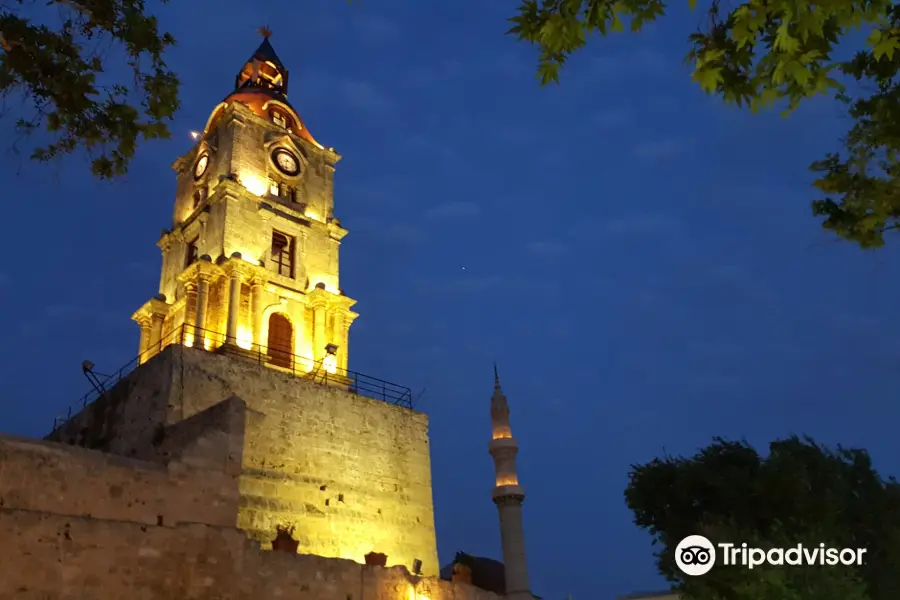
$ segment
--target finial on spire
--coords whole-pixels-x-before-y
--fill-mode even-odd
[[[264,38],[267,39],[271,37],[272,33],[271,29],[267,26],[263,26],[258,29],[258,33]]]
[[[493,367],[494,367],[494,394],[495,396],[503,394],[501,386],[497,364],[495,360]]]

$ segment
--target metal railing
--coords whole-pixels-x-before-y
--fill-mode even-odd
[[[66,415],[54,418],[54,430],[113,388],[139,366],[169,346],[174,345],[188,346],[214,353],[237,356],[299,378],[347,389],[351,393],[409,408],[413,406],[411,388],[356,372],[335,367],[327,368],[325,359],[315,360],[292,353],[283,349],[271,348],[257,344],[239,345],[241,340],[232,340],[228,343],[226,334],[185,324],[167,333],[136,357],[110,375],[95,374],[101,378],[99,385],[68,407]]]

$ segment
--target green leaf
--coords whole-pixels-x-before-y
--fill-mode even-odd
[[[886,56],[888,60],[892,60],[894,52],[900,47],[900,40],[896,37],[890,36],[892,37],[884,37],[873,47],[873,54],[876,60],[881,60],[881,58]]]

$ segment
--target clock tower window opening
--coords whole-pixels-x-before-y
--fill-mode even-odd
[[[193,194],[193,209],[197,208],[206,200],[207,194],[207,190],[206,186],[201,186],[196,189]]]
[[[260,62],[258,68],[259,78],[258,82],[264,87],[267,87],[273,89],[281,89],[283,82],[283,78],[281,74],[275,66],[268,62]]]
[[[274,179],[269,179],[269,194],[277,197],[289,202],[297,202],[297,195],[296,188]]]
[[[278,274],[286,277],[293,278],[293,264],[294,238],[277,231],[273,231],[271,249],[271,270]]]
[[[199,258],[199,239],[195,237],[195,238],[188,243],[187,247],[185,264],[185,268],[191,265],[196,262]]]
[[[280,127],[285,129],[290,132],[293,132],[292,125],[292,120],[284,114],[276,110],[272,110],[270,113],[272,122]]]

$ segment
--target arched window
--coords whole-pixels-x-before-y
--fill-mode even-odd
[[[267,342],[269,362],[274,365],[286,368],[292,368],[293,360],[292,343],[293,333],[293,329],[291,324],[287,317],[280,313],[273,313],[269,319],[268,340]]]

